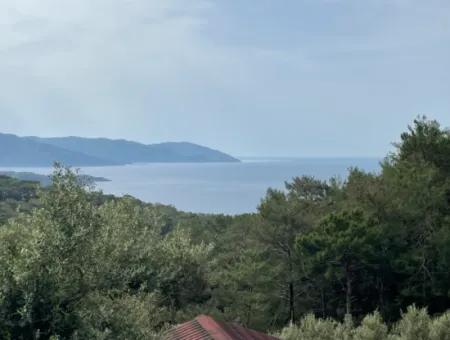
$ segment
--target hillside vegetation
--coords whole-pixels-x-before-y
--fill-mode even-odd
[[[47,175],[38,174],[30,172],[5,171],[0,171],[0,176],[9,177],[28,182],[37,182],[43,186],[47,186],[51,185],[52,180],[51,176]],[[79,179],[87,184],[91,183],[93,184],[99,182],[105,182],[110,180],[102,177],[98,177],[87,175],[78,175]]]
[[[239,160],[222,152],[191,143],[166,143],[146,145],[124,140],[114,140],[103,138],[92,138],[70,137],[54,138],[20,137],[10,134],[0,134],[0,166],[51,166],[55,161],[72,166],[96,166],[119,165],[143,162],[239,162]]]
[[[17,213],[0,227],[0,339],[159,339],[166,328],[201,314],[209,314],[217,318],[237,322],[247,327],[278,334],[284,339],[448,339],[450,298],[450,133],[436,122],[420,118],[402,136],[394,152],[386,157],[379,175],[351,169],[346,180],[331,179],[326,182],[309,177],[297,177],[286,183],[285,191],[270,189],[262,200],[257,213],[234,216],[192,214],[179,212],[173,208],[143,203],[131,197],[108,197],[83,186],[71,170],[61,167],[55,169],[52,187],[37,191],[37,208]],[[14,196],[14,200],[30,204],[36,199],[34,191],[32,195]],[[9,187],[20,192],[24,183],[4,178]]]
[[[23,181],[6,176],[0,174],[0,225],[8,220],[8,219],[17,215],[19,211],[24,211],[29,212],[38,204],[37,193],[38,183],[31,181]]]

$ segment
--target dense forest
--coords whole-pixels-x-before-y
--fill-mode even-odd
[[[296,177],[287,182],[285,190],[269,189],[259,205],[257,213],[234,216],[193,214],[180,212],[171,207],[144,203],[131,197],[118,198],[104,195],[81,183],[75,172],[60,166],[55,167],[52,186],[40,189],[36,184],[0,177],[0,339],[160,339],[167,328],[201,314],[206,314],[279,336],[283,339],[449,339],[450,329],[450,289],[450,132],[434,121],[419,117],[402,135],[393,152],[382,161],[380,173],[369,173],[350,168],[347,179],[322,181],[309,177]]]
[[[37,199],[37,182],[20,180],[0,174],[0,226],[8,220],[8,219],[17,215],[19,211],[25,211],[30,212],[32,208],[37,207],[39,203]]]

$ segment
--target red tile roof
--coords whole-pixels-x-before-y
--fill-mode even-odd
[[[170,330],[164,337],[165,340],[276,340],[277,338],[252,330],[244,328],[236,324],[217,321],[210,317],[205,315],[202,315],[192,320],[177,326]]]

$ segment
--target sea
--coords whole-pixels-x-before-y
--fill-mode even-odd
[[[381,159],[377,158],[241,158],[242,163],[157,163],[135,164],[120,166],[84,167],[79,169],[82,174],[107,178],[109,182],[100,182],[96,183],[97,189],[107,194],[113,194],[118,196],[130,195],[147,202],[171,205],[180,210],[194,213],[237,214],[255,212],[259,204],[269,188],[284,189],[285,181],[289,181],[296,176],[308,175],[323,180],[328,180],[332,177],[337,177],[344,181],[348,174],[349,169],[355,167],[370,172],[379,172]],[[24,171],[42,174],[51,174],[52,168],[14,167],[1,167],[0,171]]]

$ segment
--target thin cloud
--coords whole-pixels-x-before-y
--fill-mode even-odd
[[[0,113],[3,131],[27,135],[77,135],[122,137],[148,142],[171,140],[189,140],[238,154],[276,154],[283,150],[284,155],[383,155],[392,140],[417,113],[428,113],[449,126],[450,102],[444,94],[450,87],[450,35],[449,28],[450,2],[442,0],[401,0],[265,1],[257,2],[229,0],[3,0],[0,4]],[[365,143],[354,144],[354,139],[366,139]]]

